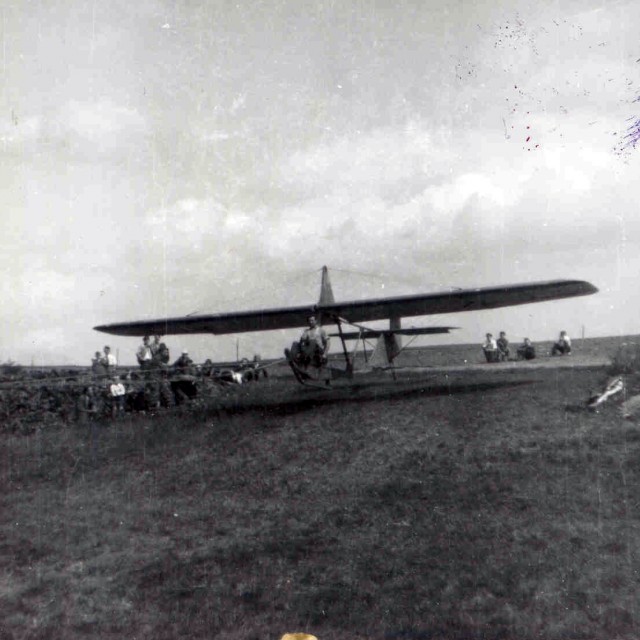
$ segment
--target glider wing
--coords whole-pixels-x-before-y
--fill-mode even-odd
[[[330,324],[339,318],[353,323],[386,319],[483,310],[593,294],[598,289],[586,281],[572,280],[551,281],[423,294],[336,303],[330,300],[316,305],[167,318],[100,325],[94,328],[99,331],[122,336],[197,334],[224,334],[294,328],[305,325],[307,317],[312,314],[320,315],[324,324]]]

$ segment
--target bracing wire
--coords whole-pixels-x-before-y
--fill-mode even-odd
[[[412,286],[415,286],[415,279],[403,278],[384,273],[384,274],[335,268],[331,268],[330,271],[344,273],[352,275],[361,276],[373,280],[382,281],[388,283],[395,283]],[[453,291],[458,290],[462,290],[462,288],[456,286],[440,287],[439,288]]]
[[[277,286],[266,287],[262,285],[259,289],[255,289],[240,297],[245,305],[250,305],[255,301],[261,304],[265,300],[265,295],[278,293],[289,289],[291,285],[295,284],[321,272],[323,269],[313,269],[315,270],[306,271],[292,278],[287,279]],[[233,302],[237,302],[238,297],[232,298],[223,298],[216,301],[216,305],[225,305]],[[209,311],[206,309],[197,309],[185,315],[188,317],[196,315],[200,315]]]
[[[318,274],[323,270],[320,268],[303,272],[282,282],[276,286],[272,286],[268,287],[262,286],[258,289],[255,289],[240,297],[245,305],[250,305],[255,302],[261,305],[265,298],[265,294],[277,294],[288,290],[291,286]],[[400,278],[391,274],[379,273],[337,268],[331,267],[329,273],[342,273],[388,283],[395,283],[414,286],[416,281],[406,278]],[[230,303],[237,302],[238,298],[237,296],[233,298],[224,298],[216,301],[216,305],[226,305]],[[210,307],[207,309],[195,309],[185,316],[189,317],[213,311]],[[442,288],[453,291],[460,290],[460,287],[452,286]]]

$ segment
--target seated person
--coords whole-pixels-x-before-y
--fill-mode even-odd
[[[509,342],[504,331],[501,331],[499,337],[497,341],[498,355],[500,361],[508,361],[510,355]]]
[[[202,374],[205,376],[210,376],[213,374],[214,366],[213,368],[213,363],[211,359],[206,359],[202,366]]]
[[[261,368],[261,358],[259,354],[254,354],[253,361],[253,367],[255,374],[255,380],[259,379],[260,373],[266,378],[268,377],[268,372],[266,368]]]
[[[535,359],[536,356],[535,347],[531,342],[529,338],[525,338],[523,344],[517,348],[517,354],[518,360],[528,360]]]
[[[183,350],[181,355],[175,362],[173,366],[178,373],[184,374],[188,374],[191,372],[191,368],[193,364],[193,360],[189,356],[188,351]]]
[[[497,343],[493,337],[491,333],[486,333],[486,340],[482,347],[487,362],[498,362],[499,355]]]
[[[284,351],[288,358],[292,359],[295,363],[304,368],[311,366],[319,368],[326,364],[330,344],[330,340],[324,328],[317,321],[314,315],[308,317],[308,326],[303,332],[299,341],[293,343],[291,349]]]
[[[571,340],[566,331],[561,331],[558,341],[553,345],[551,353],[552,356],[559,354],[562,355],[569,355],[571,352]]]

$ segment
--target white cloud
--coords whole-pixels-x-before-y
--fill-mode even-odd
[[[389,246],[403,247],[412,236],[437,244],[448,244],[457,237],[459,216],[466,210],[478,237],[504,232],[505,227],[523,215],[517,206],[532,193],[543,193],[574,204],[587,193],[613,158],[600,148],[565,148],[565,143],[550,140],[535,154],[522,151],[520,143],[497,139],[492,131],[470,130],[459,141],[434,143],[437,136],[427,126],[414,123],[404,130],[385,129],[319,146],[297,154],[281,169],[284,185],[299,194],[298,203],[272,214],[270,228],[266,230],[268,250],[274,255],[299,256],[297,239],[303,237],[306,248],[312,253],[324,246],[324,251],[339,256],[351,242],[379,255]],[[572,215],[550,219],[557,228],[566,229],[573,223]],[[487,150],[487,154],[461,153],[464,147]],[[447,164],[435,164],[432,158],[449,159],[451,172],[445,170]],[[547,123],[538,118],[535,125],[543,129]]]
[[[421,123],[410,121],[402,129],[384,128],[360,132],[296,152],[279,168],[284,183],[294,187],[335,188],[340,185],[351,189],[368,188],[374,183],[377,188],[413,177],[443,172],[450,162],[452,154],[443,146],[434,144],[434,134]]]
[[[144,132],[146,128],[145,119],[134,109],[116,104],[106,98],[95,102],[70,101],[61,115],[60,122],[71,131],[80,137],[102,146],[111,147],[117,145],[121,140],[121,136]]]
[[[165,242],[171,252],[182,251],[196,251],[216,249],[228,242],[233,234],[242,230],[244,215],[237,216],[229,212],[219,203],[212,199],[199,200],[195,198],[184,198],[169,206],[147,215],[146,223],[152,240]],[[206,244],[210,239],[215,243],[214,247]],[[147,236],[147,231],[142,229],[143,236]]]

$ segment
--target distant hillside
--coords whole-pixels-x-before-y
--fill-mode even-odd
[[[462,344],[442,346],[432,346],[413,348],[409,347],[398,359],[396,363],[399,366],[443,366],[463,364],[481,363],[485,361],[480,342],[476,344]],[[613,357],[620,347],[630,344],[640,344],[640,335],[630,335],[613,337],[577,339],[572,340],[574,355],[597,359],[604,359]],[[533,343],[536,347],[539,358],[549,357],[554,340]],[[515,349],[522,341],[511,341],[512,348]]]
[[[399,366],[452,366],[466,364],[475,364],[485,362],[479,341],[478,343],[456,344],[451,345],[407,347],[395,362]],[[640,335],[606,337],[579,339],[573,340],[575,354],[581,354],[585,356],[599,359],[612,357],[620,347],[629,344],[640,344]],[[61,371],[75,373],[88,370],[90,366],[78,365],[62,365],[36,366],[22,365],[23,371]],[[545,357],[549,355],[554,340],[535,342],[540,357]],[[332,342],[332,359],[342,359],[339,339],[334,338]],[[229,368],[239,364],[232,361],[216,362],[217,367]],[[263,363],[277,363],[281,358],[264,358]],[[361,346],[357,354],[358,360],[363,359]],[[521,339],[511,343],[514,348],[521,344]],[[122,369],[135,369],[135,366],[126,367]],[[368,348],[368,355],[372,354],[372,348]],[[285,362],[282,369],[289,370]]]

